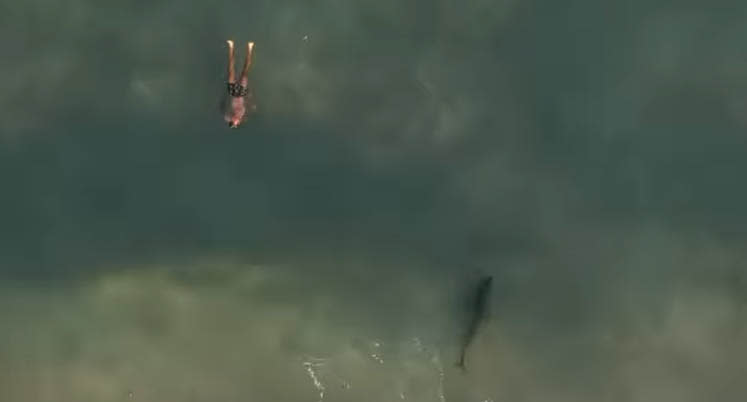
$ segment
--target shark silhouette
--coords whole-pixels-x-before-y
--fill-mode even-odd
[[[466,370],[465,362],[467,350],[474,339],[479,329],[487,317],[488,313],[489,302],[492,284],[492,275],[481,278],[474,293],[474,297],[470,305],[471,316],[467,330],[464,335],[461,347],[460,357],[456,365],[463,370]]]

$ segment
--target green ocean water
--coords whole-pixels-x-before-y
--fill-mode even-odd
[[[543,1],[513,0],[417,1],[371,0],[162,2],[35,1],[0,4],[0,402],[221,401],[741,401],[747,390],[739,376],[747,362],[745,251],[747,193],[740,177],[747,167],[747,5],[734,1]],[[225,89],[225,39],[257,43],[252,79],[259,113],[237,131],[226,128],[219,106]],[[489,315],[468,350],[466,373],[454,367],[471,312],[470,291],[482,275],[494,276]]]

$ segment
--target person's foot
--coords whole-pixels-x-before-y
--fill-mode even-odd
[[[232,49],[234,48],[234,42],[230,39],[226,41],[228,45],[229,48]]]
[[[251,53],[253,49],[254,46],[254,42],[248,42],[247,45],[248,52]]]

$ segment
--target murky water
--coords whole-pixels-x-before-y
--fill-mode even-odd
[[[0,386],[1,402],[384,401],[741,401],[747,390],[739,375],[745,368],[745,235],[747,195],[739,175],[747,168],[746,5],[736,1],[694,2],[636,1],[625,2],[492,0],[438,1],[355,0],[215,2],[57,2],[43,0],[0,5]],[[252,80],[259,112],[239,130],[228,130],[220,112],[228,40],[256,42]],[[485,274],[494,276],[488,315],[468,349],[465,372],[455,366],[472,312],[473,287]]]

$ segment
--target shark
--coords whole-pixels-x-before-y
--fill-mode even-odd
[[[473,297],[469,306],[471,314],[469,324],[462,340],[460,356],[456,366],[466,371],[465,362],[467,351],[474,339],[478,331],[488,316],[488,311],[493,278],[492,276],[486,276],[480,279],[474,292]]]

